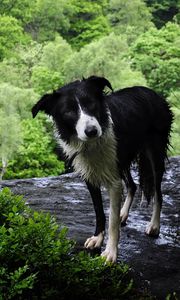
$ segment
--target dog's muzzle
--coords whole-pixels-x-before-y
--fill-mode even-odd
[[[85,129],[85,133],[88,138],[93,138],[98,136],[98,131],[96,127],[97,126],[89,126]]]

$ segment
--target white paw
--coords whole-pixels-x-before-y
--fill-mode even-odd
[[[84,245],[86,248],[91,249],[96,248],[100,248],[102,245],[104,237],[104,232],[100,232],[102,233],[98,233],[100,234],[96,236],[93,236],[87,239]]]
[[[158,237],[160,231],[160,227],[159,223],[154,223],[150,222],[146,229],[146,234],[153,237]]]
[[[122,208],[120,214],[120,219],[121,223],[124,223],[125,224],[128,218],[128,211],[127,210]]]
[[[117,260],[117,249],[116,247],[112,248],[110,248],[106,247],[105,252],[104,250],[101,254],[102,258],[103,256],[106,260],[106,262],[110,262],[115,263]]]

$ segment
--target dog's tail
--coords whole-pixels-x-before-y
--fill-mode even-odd
[[[155,188],[154,183],[154,179],[152,167],[150,161],[147,156],[145,152],[141,152],[139,155],[138,160],[139,178],[140,189],[143,191],[144,195],[148,202],[149,203],[154,194],[154,190]]]
[[[165,160],[169,158],[167,158],[167,153],[169,142],[169,135],[165,135],[158,138],[158,137],[155,138],[150,140],[143,150],[139,153],[138,158],[139,180],[140,187],[144,194],[148,202],[149,203],[151,199],[154,195],[156,190],[160,188],[164,172],[165,172]]]

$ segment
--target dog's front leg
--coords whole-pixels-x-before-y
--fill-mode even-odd
[[[110,203],[109,224],[108,235],[108,239],[107,244],[105,250],[101,255],[106,258],[106,261],[112,262],[116,262],[117,258],[118,245],[119,237],[120,229],[119,231],[120,223],[120,219],[119,217],[121,204],[122,192],[122,183],[118,182],[116,185],[109,188]]]
[[[104,237],[105,227],[105,216],[103,208],[101,192],[100,188],[94,186],[88,182],[86,182],[88,189],[92,198],[96,216],[96,227],[95,234],[91,237],[87,239],[84,245],[86,246],[84,247],[91,249],[96,248],[100,248],[102,245]]]

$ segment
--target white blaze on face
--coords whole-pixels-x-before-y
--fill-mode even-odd
[[[83,141],[87,141],[88,139],[97,138],[101,136],[102,134],[102,130],[100,125],[97,119],[93,116],[88,115],[88,114],[83,111],[80,105],[79,104],[79,109],[80,113],[79,118],[76,125],[76,130],[78,138]]]

